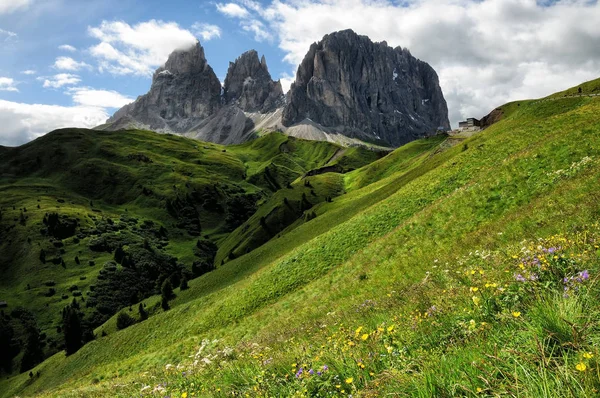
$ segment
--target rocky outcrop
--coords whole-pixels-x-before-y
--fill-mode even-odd
[[[407,49],[389,47],[385,42],[375,43],[365,36],[360,36],[351,30],[345,30],[327,35],[318,43],[313,44],[298,69],[296,79],[289,92],[287,103],[283,111],[282,122],[286,127],[309,122],[322,126],[325,130],[364,140],[379,141],[394,146],[398,146],[415,139],[433,133],[439,128],[449,129],[447,106],[440,88],[437,74],[428,64],[413,57]]]
[[[365,36],[360,36],[350,30],[327,34],[321,42],[313,44],[298,69],[296,79],[285,99],[280,82],[272,80],[264,55],[260,60],[257,51],[248,51],[230,64],[223,87],[205,58],[203,49],[199,43],[187,50],[172,53],[166,63],[154,73],[150,91],[119,110],[99,129],[110,130],[137,128],[176,133],[203,140],[226,144],[239,143],[250,139],[259,131],[279,130],[301,138],[333,141],[346,145],[356,144],[360,140],[391,146],[396,146],[449,127],[447,106],[440,89],[437,74],[428,64],[413,57],[407,49],[389,47],[385,42],[375,43]]]
[[[150,91],[146,94],[141,96],[134,102],[125,106],[115,113],[106,123],[113,127],[124,128],[131,124],[135,127],[141,127],[163,132],[185,133],[199,123],[219,110],[221,106],[221,84],[205,57],[203,48],[198,44],[187,50],[179,50],[172,53],[163,67],[158,68],[154,74]]]
[[[154,74],[150,91],[119,110],[103,125],[97,129],[112,130],[138,128],[177,133],[207,141],[226,144],[240,143],[252,137],[255,130],[255,122],[259,122],[285,104],[280,82],[271,79],[264,56],[259,60],[257,52],[253,50],[245,53],[230,65],[223,88],[205,57],[203,48],[198,43],[190,49],[173,52],[163,67],[158,68]]]
[[[274,82],[268,70],[264,54],[260,62],[256,50],[252,50],[243,54],[234,62],[230,63],[226,78],[224,84],[224,99],[227,104],[234,104],[246,112],[260,112],[265,113],[273,110],[283,105],[283,90],[279,81]]]

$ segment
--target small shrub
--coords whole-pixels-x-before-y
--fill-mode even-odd
[[[135,319],[130,316],[127,312],[120,312],[118,316],[117,317],[116,324],[118,329],[121,330],[126,328],[130,326],[135,323]]]

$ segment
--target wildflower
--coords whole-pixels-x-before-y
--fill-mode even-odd
[[[315,375],[313,374],[315,373],[313,369],[312,368],[307,372],[311,375]]]
[[[521,313],[522,312],[515,311],[511,313],[513,314],[511,315],[515,318],[516,318],[520,317]]]
[[[317,374],[318,376],[322,376],[322,372],[320,371],[318,371]]]
[[[362,335],[361,338],[363,341],[367,340],[369,338],[369,334],[366,333]]]
[[[587,367],[584,363],[581,362],[579,363],[575,366],[578,371],[582,372],[586,371]]]
[[[480,304],[481,299],[479,297],[475,296],[473,296],[472,299],[473,303],[477,306],[481,305]]]
[[[580,271],[579,275],[582,280],[586,280],[589,279],[589,274],[588,270],[585,270],[581,272]]]
[[[583,355],[583,357],[587,359],[591,359],[593,356],[594,355],[590,352],[585,352]]]
[[[344,381],[348,384],[352,384],[353,382],[353,378],[351,377],[348,378]]]
[[[515,280],[519,282],[524,282],[526,281],[526,277],[525,279],[521,274],[516,274],[515,276]]]
[[[323,365],[323,371],[325,371],[329,370],[329,367],[327,365]]]
[[[394,325],[390,325],[387,329],[388,332],[392,332],[393,331],[395,326]]]
[[[181,396],[181,398],[186,398],[188,397],[188,393],[187,392],[183,392]]]
[[[477,287],[471,287],[470,290],[472,292],[476,292],[480,289]]]
[[[301,368],[296,372],[295,376],[296,378],[300,378],[302,376],[303,372],[303,368]]]

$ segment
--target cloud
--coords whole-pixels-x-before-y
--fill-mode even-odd
[[[253,34],[255,40],[261,42],[267,40],[272,40],[273,36],[263,21],[261,21],[261,14],[264,18],[264,14],[261,5],[251,0],[242,0],[241,2],[245,7],[235,3],[217,3],[216,5],[217,11],[221,12],[227,17],[240,19],[239,20],[240,27],[246,32]],[[251,12],[247,10],[253,10]]]
[[[61,45],[57,48],[63,51],[71,52],[75,52],[77,49],[73,46],[68,44],[65,44]]]
[[[22,71],[19,73],[26,75],[35,75],[37,72],[34,70],[29,69],[27,70]]]
[[[240,18],[247,18],[250,14],[247,9],[235,3],[230,3],[224,4],[224,3],[215,4],[218,11],[229,17]]]
[[[566,0],[541,3],[534,0],[406,0],[401,2],[388,0],[317,0],[285,1],[275,0],[263,6],[251,0],[241,0],[234,3],[218,4],[216,9],[231,17],[240,18],[240,24],[245,31],[253,29],[242,24],[251,19],[260,21],[265,28],[261,30],[274,36],[293,72],[313,43],[332,31],[351,28],[375,41],[387,41],[388,45],[406,47],[417,57],[431,64],[438,73],[443,91],[449,106],[451,123],[455,125],[458,120],[467,117],[481,117],[497,106],[511,100],[543,96],[597,77],[600,69],[600,30],[596,28],[600,16],[600,4],[584,0]],[[237,14],[232,4],[245,11]]]
[[[0,38],[4,37],[3,41],[7,42],[18,37],[17,33],[11,31],[3,30],[5,29],[0,29]]]
[[[16,82],[11,78],[5,77],[0,77],[0,91],[8,91],[17,92],[19,91],[16,86]]]
[[[100,42],[89,49],[91,54],[97,59],[99,71],[120,75],[132,75],[151,76],[154,70],[165,63],[170,53],[175,50],[188,48],[195,44],[197,40],[190,31],[180,28],[178,24],[173,22],[165,22],[158,20],[149,20],[132,26],[122,21],[103,21],[98,27],[88,27],[88,33]]]
[[[84,106],[73,106],[69,107],[53,105],[29,104],[0,100],[0,124],[2,128],[0,132],[0,145],[16,146],[27,142],[58,128],[70,127],[91,128],[103,123],[109,117],[104,108]]]
[[[8,14],[16,11],[22,9],[27,9],[32,2],[32,0],[0,0],[0,15],[4,14]]]
[[[133,99],[112,90],[100,90],[87,87],[76,87],[67,89],[66,94],[71,95],[75,104],[89,107],[114,108],[119,108],[129,103],[133,102]]]
[[[77,71],[83,68],[88,68],[91,66],[83,62],[79,62],[71,58],[62,56],[57,58],[55,62],[52,66],[53,68],[61,70],[73,71]]]
[[[211,40],[215,38],[221,38],[221,30],[219,26],[205,23],[197,23],[199,22],[193,24],[191,28],[193,32],[196,36],[200,36],[203,40],[203,41],[207,41]]]
[[[43,80],[43,88],[60,88],[64,86],[77,84],[82,81],[79,76],[74,74],[65,73],[61,73],[55,75],[51,77],[38,77],[37,80]]]

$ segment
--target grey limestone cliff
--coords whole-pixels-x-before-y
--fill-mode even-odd
[[[223,87],[205,57],[203,48],[198,44],[186,50],[179,50],[172,53],[163,67],[158,68],[154,74],[150,91],[119,110],[103,125],[98,129],[111,130],[134,128],[143,128],[163,132],[171,132],[185,135],[204,140],[226,144],[242,142],[252,137],[255,129],[255,119],[260,119],[262,115],[274,111],[285,103],[281,84],[271,79],[264,57],[260,61],[255,50],[248,51],[231,64]]]
[[[296,79],[288,94],[288,100],[283,112],[282,121],[285,126],[291,126],[308,121],[317,124],[326,130],[359,139],[382,141],[393,146],[398,146],[420,137],[434,133],[439,127],[449,129],[448,110],[439,83],[437,74],[428,64],[415,58],[406,49],[389,47],[385,42],[375,43],[365,36],[360,36],[351,30],[345,30],[327,35],[318,43],[312,45],[298,69]]]

